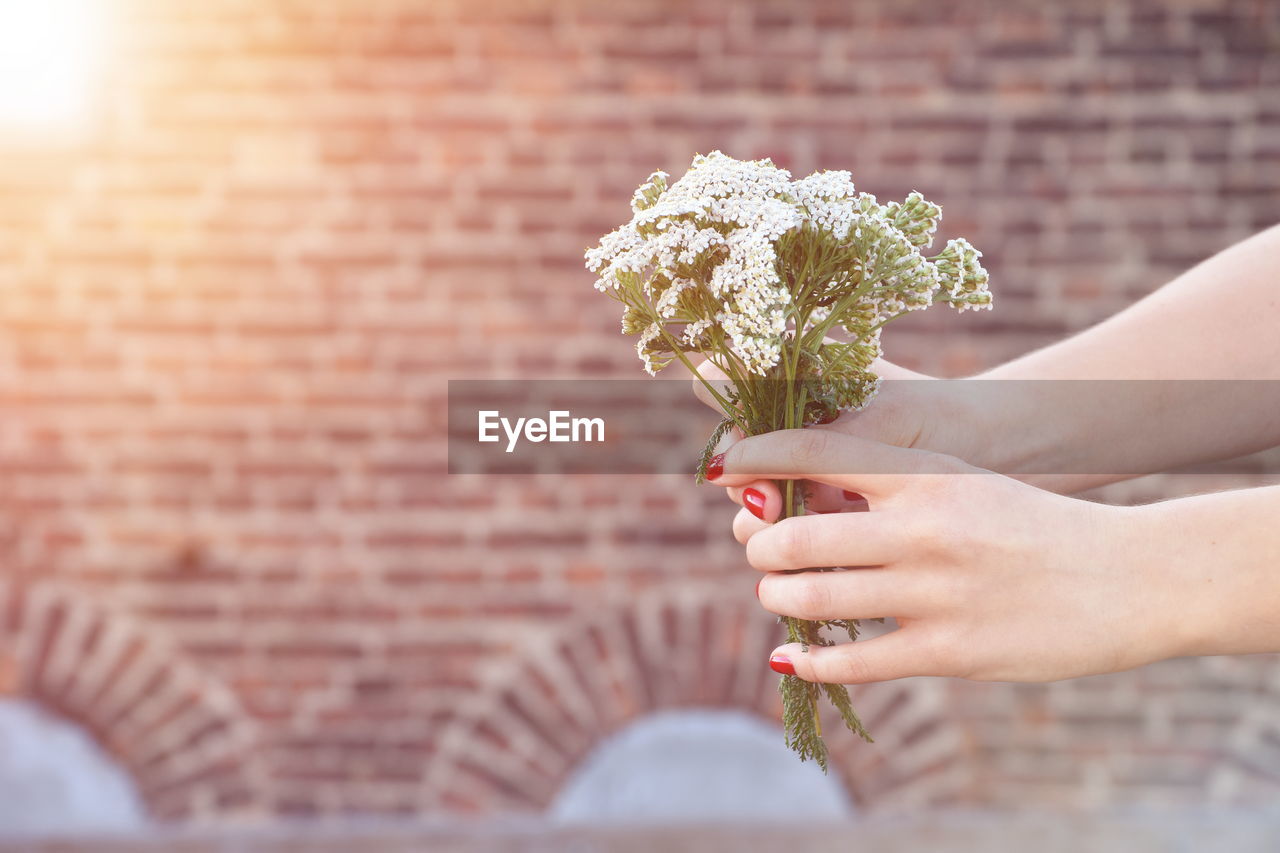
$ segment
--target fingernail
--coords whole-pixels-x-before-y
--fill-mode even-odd
[[[754,516],[763,521],[764,519],[764,511],[766,499],[762,492],[753,488],[749,488],[743,491],[743,500],[746,507]]]
[[[758,600],[759,600],[759,592],[760,586],[763,580],[763,574],[758,581],[755,589],[755,593]]]
[[[725,454],[721,453],[714,456],[709,459],[706,466],[705,473],[706,479],[711,480],[717,479],[723,474]]]
[[[795,675],[795,670],[793,664],[787,656],[783,655],[773,655],[770,659],[769,664],[771,669],[776,672],[785,675]]]
[[[864,501],[866,500],[864,496],[856,492],[847,490],[843,490],[842,493],[844,498],[849,501]]]

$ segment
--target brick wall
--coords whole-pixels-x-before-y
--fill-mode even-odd
[[[447,378],[636,376],[639,364],[581,264],[581,251],[626,216],[630,191],[655,166],[679,173],[696,150],[769,157],[796,171],[848,167],[862,188],[890,198],[918,189],[947,208],[943,232],[966,235],[985,251],[999,308],[991,314],[910,318],[888,335],[889,355],[918,368],[954,375],[995,363],[1108,315],[1214,251],[1280,219],[1280,10],[1266,2],[947,3],[411,2],[407,0],[122,0],[112,7],[114,41],[85,128],[37,134],[0,130],[0,688],[33,696],[88,726],[130,767],[157,816],[218,821],[265,815],[538,811],[599,737],[650,709],[695,704],[778,710],[763,655],[774,644],[773,621],[758,611],[722,498],[679,477],[463,478],[444,474],[443,401]],[[1274,657],[1171,662],[1134,673],[1044,687],[913,682],[865,687],[858,698],[880,737],[874,748],[835,738],[840,770],[863,809],[889,811],[933,804],[1069,806],[1265,801],[1280,788],[1280,672]],[[1206,485],[1164,478],[1113,490],[1121,501]]]

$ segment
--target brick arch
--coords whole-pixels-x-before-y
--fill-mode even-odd
[[[780,724],[781,708],[776,676],[764,665],[768,654],[780,641],[780,626],[753,601],[725,600],[723,589],[709,588],[659,592],[624,604],[596,609],[543,636],[522,639],[519,657],[487,674],[483,695],[444,727],[437,741],[437,753],[425,772],[426,802],[441,809],[480,812],[491,808],[532,812],[545,811],[577,765],[606,737],[647,713],[688,706],[746,710]],[[833,767],[860,808],[884,812],[959,801],[971,784],[971,763],[965,755],[968,738],[945,713],[945,685],[937,680],[915,679],[853,688],[854,705],[878,741],[869,746],[845,731],[837,715],[823,704]]]
[[[252,745],[255,740],[250,722],[227,687],[204,674],[138,624],[89,600],[85,594],[48,581],[29,584],[17,579],[0,580],[0,662],[7,662],[0,690],[28,698],[85,728],[130,772],[151,815],[158,820],[193,819],[248,810],[260,773]]]

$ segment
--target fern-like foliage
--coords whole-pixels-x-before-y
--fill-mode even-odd
[[[719,444],[723,438],[734,426],[734,421],[730,418],[726,417],[713,429],[699,457],[695,474],[695,483],[700,484],[706,483],[706,469]]]

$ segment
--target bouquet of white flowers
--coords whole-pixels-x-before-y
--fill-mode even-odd
[[[964,239],[951,239],[939,254],[927,256],[942,210],[913,191],[904,201],[879,204],[874,196],[856,191],[848,171],[821,171],[797,180],[768,160],[739,161],[717,151],[696,157],[686,175],[669,185],[667,173],[656,172],[634,192],[632,219],[586,252],[587,267],[599,277],[595,287],[623,303],[622,332],[640,336],[636,348],[650,375],[677,359],[698,376],[689,353],[703,355],[729,378],[719,387],[704,380],[726,417],[711,436],[698,469],[699,481],[718,441],[734,426],[747,435],[834,421],[841,410],[862,408],[874,395],[879,380],[870,368],[881,352],[880,329],[892,319],[941,301],[962,309],[992,306],[980,253]],[[788,746],[826,768],[827,754],[817,710],[818,692],[825,692],[851,730],[870,741],[842,685],[816,684],[785,675],[780,681]],[[835,626],[857,639],[857,620],[809,621],[784,617],[789,642],[832,645],[821,629]],[[804,492],[789,481],[779,484],[784,496],[784,517],[806,512]],[[843,330],[843,341],[828,336]]]

